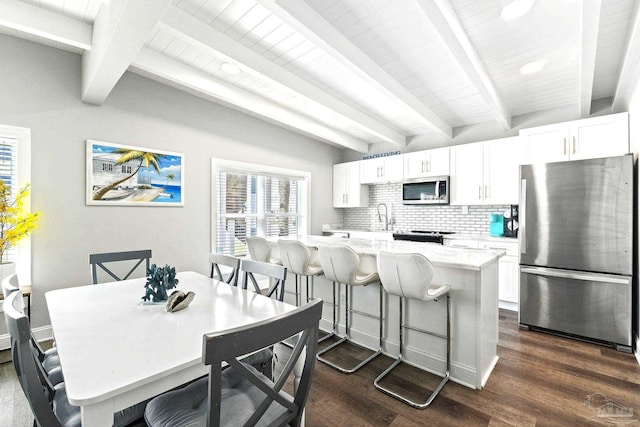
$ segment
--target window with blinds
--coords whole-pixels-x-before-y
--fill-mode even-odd
[[[0,179],[2,179],[6,185],[10,187],[12,191],[12,196],[15,197],[15,194],[18,189],[17,152],[17,138],[2,136],[0,136]],[[11,247],[7,253],[7,262],[15,262],[17,254],[16,247]]]
[[[297,235],[301,222],[301,194],[304,178],[293,176],[283,176],[226,169],[216,169],[217,218],[216,231],[216,252],[236,256],[247,256],[246,237],[251,236],[267,237]]]

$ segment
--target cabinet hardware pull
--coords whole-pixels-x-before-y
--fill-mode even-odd
[[[488,187],[489,186],[485,185],[484,190],[484,196],[486,200],[488,197]]]
[[[564,138],[563,139],[563,154],[566,155],[567,153],[567,141],[566,137]]]
[[[478,199],[481,199],[482,197],[482,188],[481,186],[477,187],[479,188],[478,195]]]
[[[430,171],[430,167],[429,160],[426,160],[425,163],[426,167],[424,168],[426,169],[425,172],[429,172]]]
[[[573,138],[573,154],[576,154],[576,139],[574,135]]]

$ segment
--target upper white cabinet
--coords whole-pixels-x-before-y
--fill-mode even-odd
[[[521,153],[521,141],[519,137],[512,137],[450,147],[450,205],[517,204],[519,197],[519,168]]]
[[[520,137],[511,137],[483,142],[483,186],[484,204],[519,204],[519,169],[522,152],[522,147]]]
[[[483,204],[483,172],[484,168],[483,161],[483,142],[475,143],[454,146],[450,147],[450,205],[474,205]]]
[[[369,195],[368,186],[360,184],[360,161],[343,163],[333,165],[333,207],[367,207]]]
[[[449,163],[449,147],[441,148],[408,153],[403,154],[404,162],[404,179],[437,176],[444,176],[449,175],[450,168]]]
[[[629,132],[628,113],[615,114],[556,124],[520,130],[520,133],[526,152],[522,163],[541,163],[623,155],[629,153]]]
[[[360,183],[365,184],[386,182],[401,181],[403,178],[403,157],[400,155],[390,156],[364,160],[360,161]]]

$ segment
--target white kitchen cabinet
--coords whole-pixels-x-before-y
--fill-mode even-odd
[[[519,269],[518,246],[517,240],[513,242],[503,241],[479,241],[479,248],[505,250],[507,254],[499,259],[498,293],[499,303],[500,307],[516,311],[518,310],[519,300]]]
[[[368,186],[360,184],[360,161],[343,163],[333,165],[333,207],[368,207],[369,192]]]
[[[404,179],[438,176],[444,176],[449,175],[450,168],[449,147],[406,153],[403,155],[404,165]]]
[[[400,154],[391,156],[368,159],[360,161],[360,181],[362,184],[366,184],[386,182],[400,182],[403,178],[403,158]]]
[[[450,147],[450,205],[458,205],[517,204],[519,197],[519,168],[521,152],[521,141],[519,137],[506,138]]]
[[[483,184],[483,142],[475,143],[454,146],[450,147],[450,205],[476,205],[483,204],[482,186]]]
[[[530,164],[614,156],[627,154],[629,150],[629,121],[628,113],[615,114],[519,130],[526,152],[523,163]]]
[[[464,248],[473,248],[503,250],[507,253],[499,259],[498,268],[498,296],[500,308],[516,311],[518,311],[519,299],[519,269],[518,246],[517,240],[497,239],[486,240],[478,239],[470,239],[444,238],[444,245],[453,247]]]
[[[521,141],[518,136],[483,142],[483,203],[492,205],[503,204],[519,204],[519,171],[521,152]]]

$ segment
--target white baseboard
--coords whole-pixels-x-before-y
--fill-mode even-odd
[[[499,300],[499,308],[517,312],[519,311],[519,304],[517,303],[510,302]]]
[[[37,341],[44,341],[48,340],[53,339],[53,335],[51,325],[36,328],[32,328],[32,332]],[[10,338],[8,334],[0,335],[0,350],[5,350],[10,348]]]

